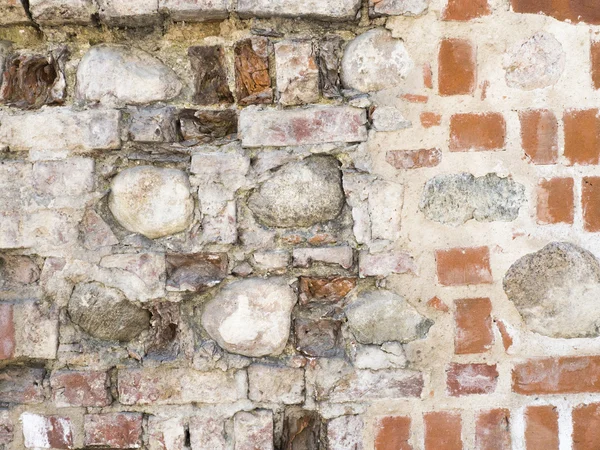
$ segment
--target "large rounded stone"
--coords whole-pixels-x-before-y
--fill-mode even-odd
[[[150,327],[150,316],[149,312],[135,305],[125,298],[121,291],[113,288],[105,287],[101,284],[93,282],[78,284],[73,291],[68,304],[68,312],[72,321],[93,337],[105,340],[129,341],[135,338],[142,332]]]
[[[402,297],[392,292],[383,290],[372,290],[363,292],[346,307],[345,311],[350,329],[358,341],[363,344],[382,344],[389,341],[394,341],[405,343],[419,339],[424,338],[433,324],[431,320],[426,318],[419,313]]]
[[[127,104],[141,104],[172,99],[178,95],[182,88],[182,84],[175,72],[160,61],[144,51],[135,48],[116,45],[100,45],[90,49],[82,59],[79,65],[77,73],[77,97],[84,100],[116,106]]]
[[[394,39],[389,31],[382,29],[374,29],[366,32],[357,37],[347,46],[342,61],[342,68],[341,75],[344,86],[364,92],[372,92],[394,87],[402,84],[405,78],[415,65],[401,40]]]
[[[254,278],[234,282],[222,289],[206,306],[201,319],[202,325],[211,337],[224,349],[230,352],[252,357],[259,357],[269,355],[277,355],[282,352],[288,340],[291,322],[291,311],[297,299],[296,295],[285,280],[280,278],[262,279]]]
[[[600,263],[593,254],[571,243],[557,242],[548,245],[537,252],[526,255],[514,263],[504,277],[504,289],[507,296],[515,305],[521,314],[526,324],[531,331],[547,336],[559,338],[574,338],[598,336],[600,327]]]
[[[338,216],[344,204],[344,194],[342,189],[341,174],[338,161],[334,157],[322,156],[312,156],[302,161],[288,164],[263,183],[258,190],[251,195],[248,206],[262,224],[272,227],[307,227],[334,219]]]
[[[130,231],[142,234],[152,239],[174,234],[185,230],[191,222],[193,214],[194,202],[190,192],[190,186],[188,177],[184,172],[173,169],[157,168],[149,166],[140,166],[122,171],[112,180],[109,207],[114,216],[123,227]]]

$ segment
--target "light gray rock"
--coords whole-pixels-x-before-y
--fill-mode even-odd
[[[145,26],[152,25],[158,21],[158,1],[154,0],[150,1],[146,0],[130,0],[126,1],[118,0],[97,0],[99,7],[99,13],[101,21],[110,25],[121,26]]]
[[[424,338],[434,323],[420,314],[402,297],[392,292],[383,290],[373,290],[360,293],[344,310],[348,320],[348,326],[358,341],[363,344],[382,344],[388,341],[394,341],[405,343]]]
[[[359,369],[366,369],[375,370],[405,368],[407,364],[407,359],[402,345],[397,342],[388,342],[381,346],[368,346],[358,345],[352,354],[354,366]]]
[[[252,364],[248,369],[249,399],[256,402],[265,402],[290,404],[301,404],[304,400],[304,370],[300,368],[296,368],[277,366],[272,366],[261,364]]]
[[[355,89],[362,92],[371,92],[395,87],[401,85],[408,74],[414,68],[414,63],[401,40],[393,38],[390,32],[384,29],[378,28],[367,31],[356,38],[347,46],[342,59],[341,75],[343,84],[347,88]]]
[[[224,19],[228,17],[229,0],[159,0],[159,10],[168,13],[173,21],[181,21],[200,22],[204,21]]]
[[[369,4],[370,8],[370,16],[373,17],[393,15],[418,16],[427,11],[429,4],[429,0],[370,0]]]
[[[428,219],[448,225],[458,226],[472,219],[482,222],[503,221],[507,222],[515,220],[518,216],[520,208],[525,201],[525,187],[510,178],[501,178],[493,172],[477,179],[472,174],[462,173],[458,174],[440,175],[433,178],[426,183],[421,199],[420,208]]]
[[[411,127],[412,123],[406,119],[400,111],[394,107],[377,107],[372,115],[373,129],[384,132],[389,131],[395,131]]]
[[[355,18],[361,5],[361,0],[346,0],[332,1],[310,0],[296,1],[298,0],[238,0],[237,12],[242,18],[261,17],[300,17],[329,20],[329,21],[344,20],[351,20]]]
[[[139,49],[118,45],[109,45],[103,44],[91,48],[82,59],[78,67],[76,95],[79,99],[91,102],[97,102],[108,105],[122,106],[128,104],[143,104],[169,100],[179,95],[182,88],[182,84],[175,72],[153,56]]]
[[[592,253],[573,244],[565,242],[554,242],[534,253],[528,254],[516,261],[506,273],[503,284],[506,295],[515,305],[521,314],[527,326],[531,331],[547,336],[558,338],[571,338],[594,337],[600,335],[600,312],[597,301],[600,297],[600,263]]]
[[[106,287],[98,283],[77,284],[68,303],[68,312],[71,320],[92,336],[104,340],[129,341],[135,338],[142,332],[150,327],[150,313],[130,302],[119,290]]]
[[[256,410],[251,412],[241,411],[235,414],[234,419],[235,450],[253,450],[257,449],[266,450],[274,450],[274,436],[273,413],[269,410]]]
[[[173,169],[157,168],[150,166],[138,166],[121,172],[112,180],[109,201],[109,207],[113,215],[122,226],[130,231],[142,234],[147,237],[153,239],[170,235],[184,231],[190,225],[193,215],[194,201],[190,193],[190,186],[188,178],[184,172]]]
[[[338,246],[336,247],[322,247],[316,248],[312,247],[302,248],[295,248],[293,251],[293,263],[294,267],[300,267],[307,268],[319,263],[326,264],[338,265],[345,269],[351,268],[353,264],[353,259],[354,255],[352,247],[348,246]]]
[[[88,24],[92,23],[92,15],[98,12],[98,8],[92,0],[29,0],[29,8],[35,22],[40,25],[49,26],[54,26],[66,24]]]
[[[291,311],[297,300],[296,295],[285,280],[281,278],[260,279],[252,278],[231,283],[222,289],[212,300],[207,303],[201,318],[202,325],[213,339],[226,351],[252,357],[259,357],[269,355],[278,355],[283,351],[289,336],[291,321]]]
[[[141,142],[176,142],[178,139],[178,134],[176,120],[176,109],[172,107],[163,107],[159,108],[134,108],[128,111],[130,115],[129,128],[129,138],[134,141]]]
[[[297,105],[313,103],[317,102],[319,98],[319,73],[312,44],[310,41],[295,41],[290,40],[279,42],[275,44],[275,53],[277,80],[277,87],[280,93],[280,103],[284,105]]]
[[[266,226],[287,228],[296,227],[307,227],[334,219],[339,215],[344,204],[344,194],[342,190],[341,173],[339,169],[339,163],[335,158],[324,156],[312,156],[302,161],[288,164],[281,169],[261,185],[259,189],[252,194],[248,202],[248,206],[260,222]]]
[[[361,416],[357,415],[344,415],[330,420],[327,425],[327,448],[331,450],[363,450],[363,436],[364,422]]]

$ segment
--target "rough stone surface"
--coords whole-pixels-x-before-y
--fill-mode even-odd
[[[48,26],[56,26],[66,24],[79,24],[86,25],[92,23],[92,16],[97,13],[98,9],[95,3],[91,0],[29,0],[29,9],[35,22],[41,25]]]
[[[354,19],[360,7],[360,0],[342,0],[338,2],[323,2],[316,0],[310,0],[299,2],[292,0],[239,0],[237,10],[242,18],[246,18],[254,16],[259,17],[302,17],[318,19],[335,20],[350,20]]]
[[[235,76],[236,94],[238,103],[242,105],[259,104],[268,104],[273,102],[273,90],[271,86],[271,78],[269,72],[269,57],[273,51],[273,46],[267,38],[261,37],[255,37],[237,42],[234,49],[235,61]]]
[[[30,21],[22,4],[19,0],[0,0],[0,8],[3,12],[2,16],[0,16],[0,25],[19,24],[26,24],[30,22]]]
[[[237,134],[237,115],[234,110],[226,109],[227,110],[207,111],[185,110],[181,111],[179,121],[181,130],[184,140],[196,140],[201,143],[207,143],[217,139],[225,138]]]
[[[228,259],[226,254],[212,253],[202,253],[198,254],[181,255],[177,254],[167,255],[166,260],[167,277],[166,286],[168,291],[184,291],[199,292],[219,284],[227,275],[227,267]]]
[[[400,110],[394,107],[378,107],[372,115],[373,128],[377,131],[395,131],[411,127],[411,122],[405,119]]]
[[[235,448],[241,450],[252,450],[256,449],[273,450],[274,446],[273,437],[273,413],[268,410],[258,410],[251,412],[240,411],[234,417]]]
[[[134,141],[150,143],[153,142],[175,142],[179,140],[175,116],[176,112],[174,108],[167,107],[165,108],[138,108],[130,110],[131,115],[129,127],[129,138]]]
[[[320,41],[319,48],[318,62],[320,85],[320,89],[323,96],[327,98],[336,98],[341,96],[341,81],[339,72],[340,68],[342,54],[343,40],[338,36],[333,35],[326,37]]]
[[[275,173],[271,178],[264,182],[256,192],[249,198],[248,205],[259,221],[266,226],[289,228],[294,227],[307,227],[335,219],[340,213],[344,203],[344,196],[341,186],[341,173],[339,169],[339,163],[333,158],[321,156],[312,156],[300,162],[288,164]]]
[[[224,50],[222,46],[195,46],[188,49],[188,54],[195,77],[195,86],[194,103],[201,105],[207,105],[225,103],[225,104],[232,103],[234,99],[228,85],[226,70],[226,64]]]
[[[119,0],[97,0],[99,8],[99,15],[102,21],[110,25],[117,26],[132,26],[136,27],[156,23],[158,19],[158,1],[135,0],[131,0],[127,2],[123,2]]]
[[[249,397],[252,401],[261,402],[267,402],[289,404],[298,404],[303,402],[304,398],[304,373],[303,369],[262,365],[253,365],[248,368]]]
[[[426,12],[429,6],[429,0],[369,0],[369,12],[372,17],[404,15],[409,16],[417,16]]]
[[[264,280],[255,278],[246,280],[237,281],[226,286],[207,304],[202,314],[202,325],[211,336],[223,348],[228,351],[246,356],[256,357],[268,355],[277,355],[282,352],[288,340],[291,321],[291,310],[297,300],[296,296],[284,279],[274,278]]]
[[[423,191],[420,208],[428,219],[448,225],[458,226],[472,219],[481,222],[504,221],[512,221],[516,219],[525,200],[525,187],[510,178],[502,178],[493,173],[477,178],[470,174],[463,173],[454,175],[439,175],[428,181]]]
[[[345,87],[364,92],[372,92],[394,87],[401,85],[412,68],[414,64],[402,41],[393,38],[387,30],[377,28],[366,32],[357,37],[346,47],[342,61],[341,70],[342,81]]]
[[[363,450],[363,443],[362,436],[364,424],[362,417],[357,415],[350,415],[346,416],[342,416],[329,421],[327,425],[327,443],[329,450],[342,450],[346,449]]]
[[[77,69],[77,95],[81,100],[109,105],[121,106],[127,104],[135,105],[171,99],[177,96],[182,88],[182,84],[173,70],[151,55],[139,49],[117,45],[98,45],[90,49],[82,59]]]
[[[524,42],[517,45],[507,53],[505,57],[504,66],[506,73],[507,86],[528,90],[539,89],[554,85],[560,78],[564,70],[566,62],[566,54],[561,44],[552,34],[545,32],[539,32]]]
[[[504,289],[508,298],[514,303],[530,330],[550,337],[567,338],[599,336],[600,318],[595,312],[596,299],[600,288],[600,264],[593,254],[573,244],[565,242],[554,242],[534,253],[526,255],[514,263],[504,276]]]
[[[183,21],[200,22],[214,20],[224,19],[228,17],[229,7],[229,2],[226,0],[159,0],[159,10],[168,13],[173,20],[178,21]]]
[[[141,166],[121,171],[112,181],[109,202],[110,210],[121,225],[130,231],[142,234],[151,239],[158,238],[181,232],[186,229],[192,220],[194,201],[190,194],[190,185],[186,174],[178,170],[170,169],[162,169],[149,166]]]
[[[283,41],[275,44],[276,74],[277,72],[277,85],[280,95],[280,103],[284,105],[299,105],[317,102],[319,98],[319,74],[315,54],[311,41]]]

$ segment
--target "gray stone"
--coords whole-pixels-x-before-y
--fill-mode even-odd
[[[256,402],[265,402],[289,404],[301,404],[304,400],[304,370],[300,368],[296,368],[258,364],[252,364],[248,369],[249,399]]]
[[[555,338],[572,338],[595,337],[600,335],[600,313],[598,309],[598,299],[600,295],[600,263],[592,253],[573,244],[564,242],[554,242],[534,253],[528,254],[516,261],[506,273],[503,284],[506,295],[515,305],[521,314],[527,326],[531,331]]]
[[[320,41],[318,62],[320,79],[320,88],[324,97],[329,98],[336,98],[341,96],[341,82],[339,73],[342,53],[343,39],[338,36],[335,35],[326,37]]]
[[[118,0],[97,0],[99,7],[99,14],[102,21],[110,25],[121,26],[146,26],[154,24],[158,21],[158,3],[156,0],[152,1],[142,0],[130,0],[126,1]]]
[[[301,161],[286,165],[260,186],[258,190],[252,194],[248,202],[249,207],[261,223],[267,226],[287,228],[296,227],[307,227],[334,219],[339,215],[344,204],[344,195],[341,185],[341,174],[338,161],[334,158],[323,156],[313,156]]]
[[[369,0],[369,13],[371,17],[387,16],[392,15],[417,16],[426,12],[428,8],[430,0]]]
[[[109,201],[109,207],[114,216],[123,227],[130,231],[142,234],[147,237],[153,239],[170,235],[184,231],[191,223],[194,207],[194,201],[190,193],[190,184],[187,176],[184,172],[173,169],[157,168],[150,166],[138,166],[121,172],[112,180]]]
[[[400,110],[394,107],[377,107],[372,115],[373,128],[377,131],[395,131],[411,127],[412,123],[406,119],[400,111]]]
[[[223,19],[228,18],[229,0],[159,0],[159,10],[168,13],[173,21],[199,22]]]
[[[355,415],[346,415],[330,420],[327,425],[327,448],[330,450],[363,450],[363,434],[364,422],[361,416]]]
[[[150,313],[127,300],[121,292],[115,289],[105,287],[98,283],[86,283],[76,285],[69,301],[68,312],[71,320],[92,336],[104,340],[129,341],[135,338],[142,332],[150,327]]]
[[[390,342],[380,346],[368,346],[358,345],[352,354],[354,366],[359,369],[364,369],[377,370],[403,368],[407,366],[407,359],[403,347],[398,342]]]
[[[174,142],[178,141],[177,121],[175,116],[176,112],[175,108],[169,107],[161,108],[145,108],[133,109],[129,111],[130,116],[129,121],[129,138],[134,141],[141,142]]]
[[[359,342],[365,344],[382,344],[387,341],[396,341],[404,343],[424,338],[434,323],[420,314],[402,297],[392,292],[383,290],[373,290],[360,293],[345,309],[349,327]]]
[[[402,41],[393,38],[390,32],[384,29],[378,28],[367,31],[356,38],[346,47],[342,62],[341,75],[344,86],[363,92],[371,92],[395,87],[401,85],[408,74],[413,69],[414,64]]]
[[[356,17],[361,4],[361,0],[346,0],[332,1],[310,0],[296,1],[298,0],[238,0],[237,12],[242,18],[261,17],[289,17],[294,18],[301,17],[334,21],[352,20]]]
[[[29,8],[35,22],[40,25],[49,26],[55,26],[67,24],[88,24],[92,23],[92,15],[98,12],[98,8],[93,0],[29,0]]]
[[[174,71],[146,52],[136,48],[119,45],[111,45],[103,44],[91,48],[82,59],[79,65],[77,73],[77,85],[76,94],[78,98],[90,102],[97,102],[109,105],[121,106],[127,104],[143,104],[169,100],[179,95],[183,85]]]
[[[448,225],[458,226],[472,219],[482,222],[503,221],[507,222],[515,220],[518,216],[520,208],[525,201],[525,187],[510,178],[502,178],[493,172],[477,179],[472,174],[462,173],[458,174],[440,175],[433,178],[426,183],[421,200],[420,208],[428,219]]]
[[[225,287],[210,301],[206,305],[201,320],[203,326],[211,337],[226,351],[252,357],[281,354],[288,340],[291,323],[291,311],[297,300],[296,295],[285,280],[281,278],[260,279],[253,278],[233,282]]]
[[[338,265],[345,269],[348,269],[352,267],[354,254],[352,248],[348,246],[338,246],[336,247],[322,247],[316,248],[312,247],[304,248],[295,248],[293,251],[293,263],[294,267],[300,267],[307,268],[316,263]]]

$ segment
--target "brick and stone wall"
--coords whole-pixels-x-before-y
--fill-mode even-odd
[[[0,0],[0,450],[49,449],[246,450],[599,450],[600,433],[600,2],[591,0],[11,0]]]

